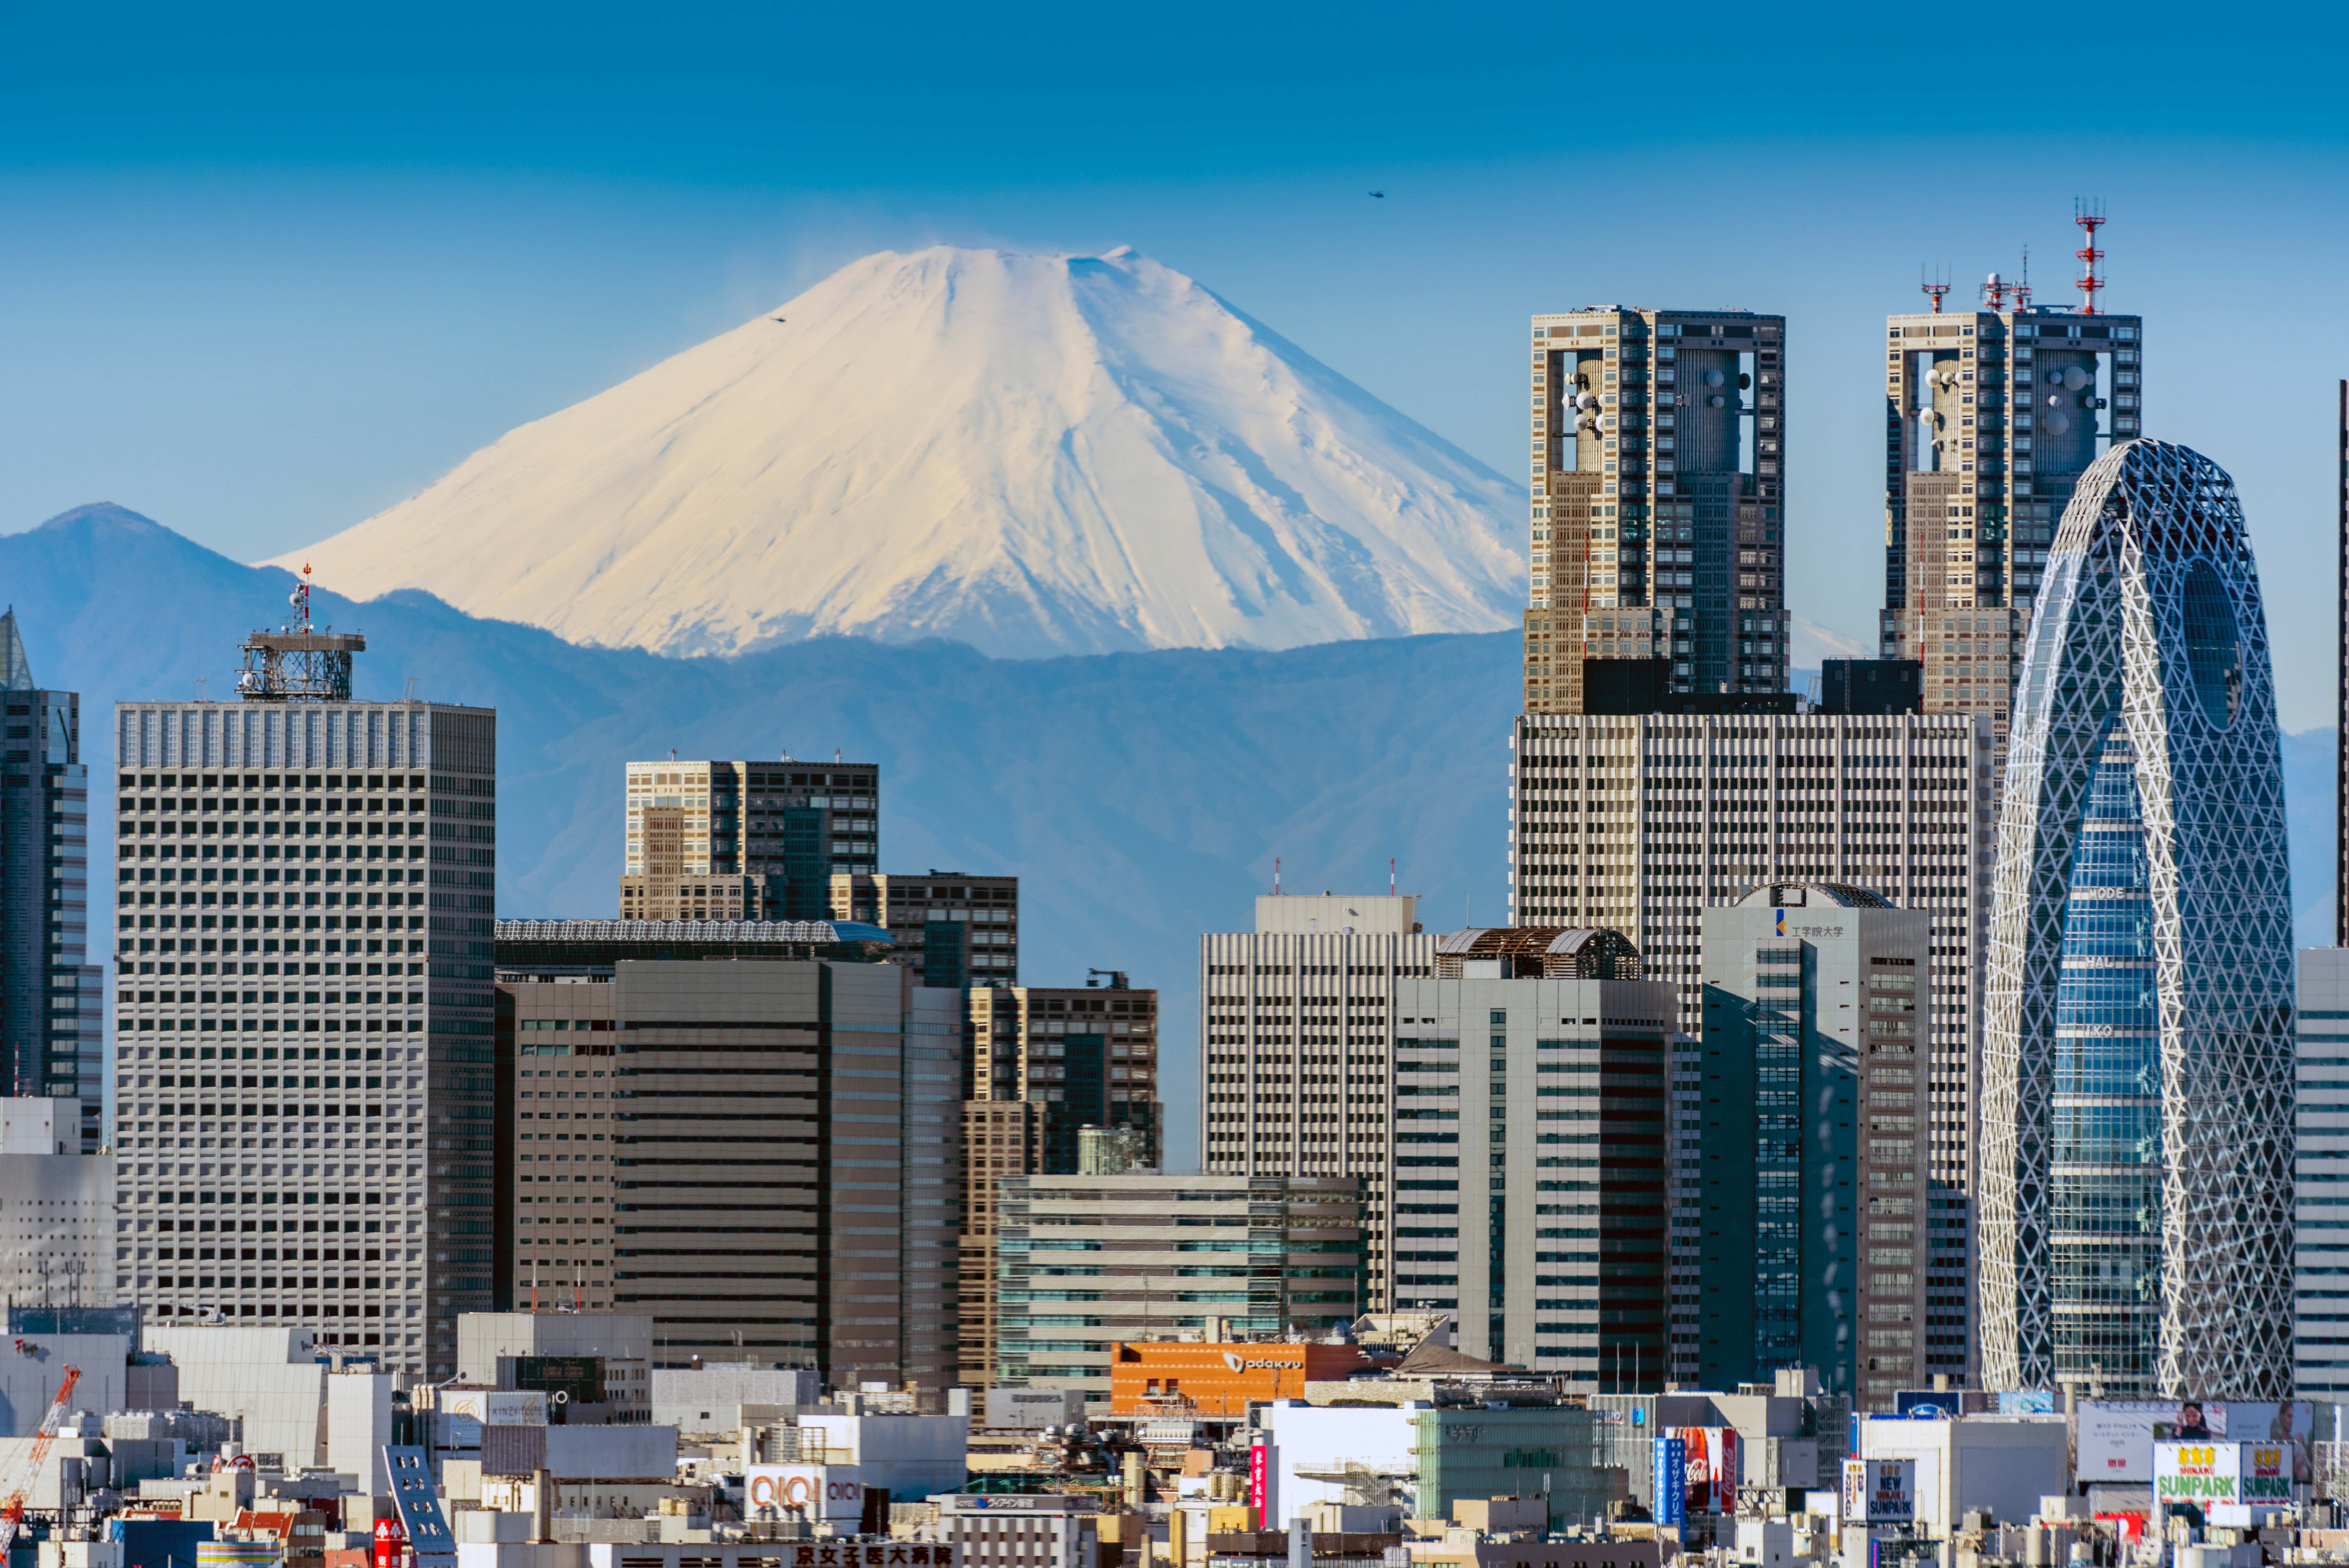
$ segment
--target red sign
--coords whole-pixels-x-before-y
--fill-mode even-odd
[[[378,1519],[374,1527],[374,1568],[400,1568],[405,1542],[400,1527],[394,1519]]]

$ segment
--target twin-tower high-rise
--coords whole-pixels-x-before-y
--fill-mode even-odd
[[[1533,317],[1531,597],[1526,627],[1525,707],[1528,713],[1586,711],[1583,660],[1654,660],[1671,691],[1778,691],[1785,687],[1782,486],[1784,317],[1742,311],[1685,312],[1605,306]]]
[[[1886,593],[1878,624],[1882,657],[1922,661],[1925,711],[1982,713],[2002,749],[2031,605],[2045,574],[2057,524],[2081,477],[2102,452],[2141,434],[2142,324],[2138,317],[2010,304],[2011,289],[1992,283],[1982,309],[1917,312],[1889,318],[1886,347]]]
[[[1584,690],[1584,660],[1656,660],[1664,693],[1770,693],[1786,689],[1785,319],[1781,316],[1600,306],[1532,318],[1530,585],[1523,695],[1528,714],[1622,711],[1621,701]],[[1886,324],[1886,584],[1878,627],[1881,657],[1921,662],[1924,711],[1981,713],[2002,743],[2023,630],[2064,508],[2083,473],[2104,450],[2141,434],[2142,325],[2140,317],[2042,306],[1993,280],[1980,308],[1892,315]]]

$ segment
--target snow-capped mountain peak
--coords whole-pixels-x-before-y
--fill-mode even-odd
[[[512,431],[418,495],[277,564],[312,563],[322,584],[355,597],[419,586],[471,614],[534,623],[577,641],[698,654],[824,634],[957,639],[999,656],[1184,646],[1284,647],[1349,639],[1512,626],[1525,600],[1521,490],[1226,305],[1190,278],[1123,247],[1095,257],[941,248],[865,256],[782,306],[585,401]]]

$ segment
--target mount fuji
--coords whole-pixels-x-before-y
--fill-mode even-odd
[[[513,431],[419,493],[274,566],[314,565],[320,583],[356,598],[420,587],[471,615],[535,624],[574,643],[720,655],[823,635],[960,641],[996,658],[1195,648],[1282,649],[1340,640],[1512,628],[1525,603],[1522,490],[1174,271],[1125,248],[1085,257],[939,247],[860,259],[784,305],[583,402]]]

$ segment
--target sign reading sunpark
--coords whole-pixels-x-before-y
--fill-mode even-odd
[[[2189,1503],[2205,1508],[2215,1505],[2289,1505],[2292,1500],[2292,1449],[2282,1444],[2201,1440],[2158,1440],[2154,1445],[2155,1504]]]

